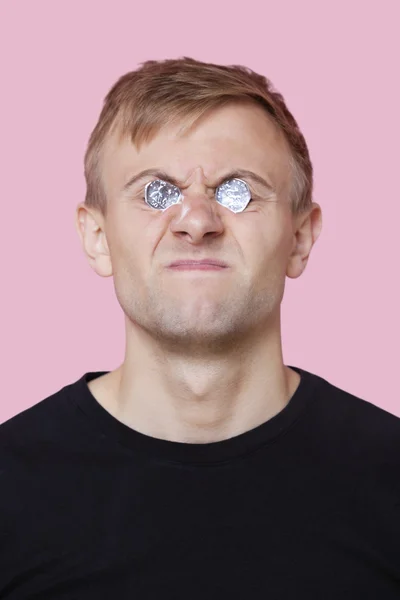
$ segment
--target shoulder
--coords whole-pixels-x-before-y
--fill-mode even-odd
[[[326,486],[335,481],[335,493],[342,493],[351,498],[357,498],[358,510],[364,510],[369,519],[382,519],[382,513],[390,521],[392,528],[395,519],[398,528],[400,513],[400,418],[378,406],[337,386],[322,377],[306,372],[306,379],[309,383],[310,399],[307,412],[301,422],[300,428],[301,436],[301,452],[310,465],[318,464],[321,481],[326,481]]]
[[[77,441],[79,429],[75,422],[76,406],[71,397],[71,390],[74,384],[69,384],[12,417],[0,425],[0,488],[3,492],[0,496],[0,511],[1,521],[4,522],[4,515],[16,515],[17,508],[25,505],[26,501],[38,490],[42,482],[46,482],[48,478],[47,474],[60,466],[60,460],[68,459],[68,455],[72,452]]]
[[[393,435],[395,439],[400,442],[400,418],[375,404],[351,393],[335,385],[331,382],[317,375],[311,375],[316,380],[317,400],[317,405],[327,421],[331,421],[332,424],[341,425],[348,428],[354,434],[370,436],[377,439]]]
[[[325,451],[331,454],[337,453],[337,460],[349,463],[360,468],[373,469],[387,469],[394,473],[400,474],[400,418],[380,407],[335,385],[329,381],[315,374],[309,374],[314,383],[313,399],[311,412],[313,416],[311,421],[314,434]]]
[[[22,456],[29,456],[29,452],[38,446],[42,448],[56,439],[61,430],[65,429],[65,424],[70,421],[71,405],[70,393],[71,383],[60,389],[0,424],[0,466],[8,458]]]

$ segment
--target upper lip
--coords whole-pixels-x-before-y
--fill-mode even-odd
[[[227,267],[228,265],[224,262],[218,259],[212,258],[207,258],[199,260],[191,259],[183,259],[177,260],[173,262],[168,265],[170,267],[182,265],[208,264],[223,267]]]

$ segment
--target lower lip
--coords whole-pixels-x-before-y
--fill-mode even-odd
[[[216,265],[206,264],[180,264],[182,265],[177,265],[169,267],[170,269],[179,271],[188,270],[207,270],[220,271],[226,269],[226,267]]]

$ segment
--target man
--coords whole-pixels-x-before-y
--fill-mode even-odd
[[[245,68],[219,66],[186,59],[148,62],[122,77],[109,92],[85,154],[86,198],[76,209],[76,226],[89,264],[101,277],[113,277],[116,294],[125,316],[126,345],[124,362],[113,372],[91,372],[1,425],[1,559],[0,596],[4,598],[98,599],[102,598],[245,599],[400,599],[400,419],[301,368],[283,364],[279,313],[286,279],[301,276],[321,229],[321,207],[312,201],[312,168],[305,140],[283,100],[267,79]]]

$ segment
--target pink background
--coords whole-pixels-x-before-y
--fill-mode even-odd
[[[288,280],[282,308],[284,361],[328,378],[334,384],[400,416],[398,374],[399,306],[400,141],[399,1],[248,0],[241,2],[206,0],[197,3],[177,1],[137,2],[86,0],[0,0],[1,112],[1,243],[2,287],[0,314],[2,383],[0,423],[80,377],[86,371],[115,369],[124,358],[124,316],[115,296],[112,280],[98,277],[86,261],[74,225],[75,206],[84,199],[83,156],[89,134],[96,123],[104,95],[119,76],[137,67],[142,60],[186,56],[223,64],[244,64],[268,76],[284,96],[308,142],[315,171],[315,200],[322,205],[324,225],[305,272],[298,280]]]

